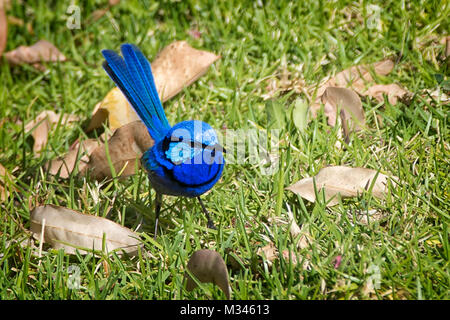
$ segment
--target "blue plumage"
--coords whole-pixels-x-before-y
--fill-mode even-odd
[[[201,121],[192,120],[181,122],[172,127],[169,124],[157,92],[149,62],[137,47],[131,44],[122,44],[121,49],[123,58],[111,50],[102,50],[105,61],[102,65],[107,73],[120,89],[145,125],[155,142],[154,146],[145,152],[141,160],[148,173],[150,181],[157,194],[156,214],[158,220],[160,205],[161,194],[177,196],[198,197],[210,189],[220,178],[224,165],[223,149],[220,145],[215,131],[207,124]],[[200,203],[208,218],[208,225],[213,226],[208,214],[199,197]]]

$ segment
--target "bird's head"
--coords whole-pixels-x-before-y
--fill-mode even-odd
[[[219,179],[223,169],[224,163],[224,149],[219,143],[217,134],[213,128],[208,124],[204,122],[196,120],[191,120],[178,123],[170,129],[162,140],[155,145],[156,149],[155,152],[158,163],[166,168],[173,176],[176,181],[182,184],[190,186],[198,186],[206,184]]]

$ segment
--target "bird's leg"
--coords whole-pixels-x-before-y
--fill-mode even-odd
[[[156,216],[155,220],[154,239],[156,240],[157,235],[157,231],[159,219],[160,212],[161,208],[162,200],[162,194],[160,193],[156,193],[155,206],[155,216]]]
[[[208,221],[207,224],[208,228],[212,229],[216,229],[212,220],[203,202],[200,197],[197,197],[197,198],[199,201],[203,211],[206,216]]]

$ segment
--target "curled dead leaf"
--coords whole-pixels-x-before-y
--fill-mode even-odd
[[[55,175],[59,174],[59,177],[64,178],[68,178],[76,166],[77,158],[79,156],[78,171],[83,171],[89,161],[89,157],[94,150],[102,144],[98,140],[94,139],[88,139],[83,141],[78,141],[73,145],[71,147],[68,153],[64,157],[52,160],[46,164],[46,168],[50,174]]]
[[[317,116],[317,112],[320,108],[320,104],[321,98],[325,91],[329,87],[347,87],[352,89],[362,96],[366,90],[366,85],[373,85],[374,80],[371,74],[371,70],[378,75],[387,75],[394,69],[394,61],[387,59],[372,64],[354,66],[338,73],[333,77],[319,86],[315,95],[316,99],[312,102],[310,107],[311,117],[314,118]]]
[[[140,120],[138,116],[119,89],[116,87],[109,92],[105,97],[95,108],[93,112],[93,115],[86,131],[88,132],[96,128],[100,127],[105,120],[109,117],[109,125],[111,129],[116,129],[121,127],[127,124],[135,121]]]
[[[30,216],[31,228],[34,237],[38,240],[43,239],[44,243],[49,243],[54,249],[64,249],[66,253],[75,255],[77,248],[81,254],[85,254],[93,250],[102,251],[104,244],[106,252],[110,252],[116,250],[123,251],[130,255],[136,255],[140,245],[139,236],[129,229],[107,219],[78,212],[67,208],[50,205],[44,205],[33,209]]]
[[[354,90],[360,94],[365,91],[366,83],[373,83],[374,80],[370,72],[372,69],[375,74],[380,75],[387,75],[392,71],[394,67],[394,61],[387,59],[368,65],[364,65],[354,66],[338,73],[332,78],[327,82],[326,86],[350,87]]]
[[[274,261],[278,256],[278,251],[273,242],[269,242],[266,246],[262,247],[260,247],[257,251],[257,255],[261,256],[261,257],[269,262],[269,265],[271,265],[272,261]]]
[[[0,202],[2,202],[8,199],[9,195],[9,188],[14,178],[3,165],[0,164]]]
[[[135,173],[135,165],[136,161],[140,165],[139,159],[146,150],[153,146],[154,142],[150,136],[146,127],[141,121],[134,121],[116,130],[112,136],[108,139],[106,148],[106,143],[99,146],[91,153],[89,162],[80,172],[83,176],[89,171],[92,178],[99,180],[106,178],[111,178],[112,174],[108,159],[108,153],[116,175],[122,172],[121,176],[128,176]]]
[[[327,87],[322,96],[322,101],[325,106],[324,108],[325,114],[328,118],[328,123],[330,126],[334,126],[336,122],[336,117],[338,110],[346,142],[348,143],[350,132],[355,131],[359,131],[365,123],[365,114],[363,109],[361,100],[357,94],[350,89],[338,87]]]
[[[217,285],[224,293],[228,300],[230,299],[231,289],[229,284],[227,267],[223,259],[220,254],[212,250],[205,249],[194,252],[189,260],[187,266],[188,270],[202,283],[212,283]],[[191,291],[197,287],[197,285],[190,275],[186,273],[187,282],[186,287],[187,291]]]
[[[168,100],[180,92],[183,88],[188,86],[194,82],[204,74],[210,66],[221,57],[210,52],[194,49],[185,41],[176,41],[164,48],[156,57],[152,64],[152,70],[155,77],[155,81],[158,92],[163,101]]]
[[[32,65],[38,69],[42,70],[44,68],[41,62],[49,62],[66,61],[66,57],[51,43],[46,40],[41,40],[31,46],[21,46],[9,52],[5,53],[5,57],[8,62],[13,65],[28,64]]]
[[[354,197],[368,190],[373,183],[372,195],[378,198],[383,198],[388,189],[387,185],[389,180],[396,180],[396,177],[390,177],[381,173],[377,174],[376,170],[364,168],[357,168],[342,166],[330,166],[320,170],[318,174],[314,177],[305,178],[286,188],[311,202],[316,202],[316,195],[314,187],[314,179],[319,196],[323,188],[327,206],[333,206],[339,203],[336,196],[339,195],[342,197]],[[373,181],[376,175],[376,180]]]
[[[259,255],[267,265],[269,267],[271,267],[273,262],[279,258],[278,250],[273,242],[269,242],[266,246],[262,247],[257,250],[257,255]],[[309,268],[310,260],[309,262],[310,256],[308,253],[305,257],[301,257],[300,261],[298,260],[296,252],[292,251],[288,249],[284,249],[280,254],[287,263],[292,263],[294,266],[299,264],[305,270]],[[297,248],[301,249],[300,247]]]
[[[79,120],[78,116],[67,114],[57,114],[51,110],[45,110],[40,113],[36,118],[25,125],[25,132],[27,133],[33,130],[32,135],[34,139],[34,144],[33,149],[35,156],[39,156],[40,153],[47,143],[48,137],[49,132],[55,124],[61,122],[61,125],[65,125]]]
[[[336,119],[336,115],[340,106],[344,111],[345,119],[351,121],[353,130],[355,131],[360,130],[365,123],[365,118],[364,111],[362,107],[362,103],[360,98],[355,92],[350,89],[337,87],[328,87],[324,92],[321,98],[323,103],[330,106],[330,111],[327,113],[328,117],[328,123],[330,126],[334,126]],[[332,123],[330,120],[330,118],[335,120]]]
[[[2,55],[6,47],[8,30],[8,23],[4,5],[2,0],[1,2],[0,0],[0,56]]]
[[[384,95],[388,96],[388,100],[391,105],[395,105],[399,99],[403,98],[410,93],[397,84],[389,84],[385,85],[381,84],[377,84],[368,88],[363,94],[375,98],[379,102],[384,102]]]

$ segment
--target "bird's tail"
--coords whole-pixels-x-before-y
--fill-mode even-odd
[[[153,139],[157,141],[164,137],[170,126],[164,112],[154,81],[149,61],[135,45],[129,44],[123,44],[121,47],[123,58],[115,52],[111,50],[103,50],[102,53],[105,59],[103,66],[106,72],[115,83],[125,96],[140,118],[144,123]]]

